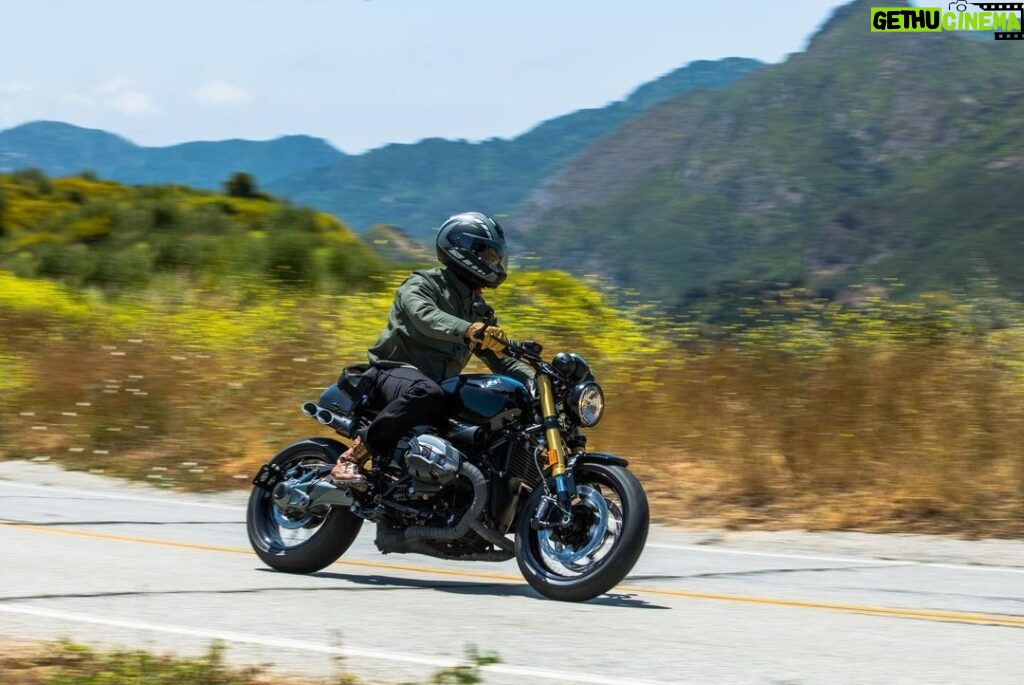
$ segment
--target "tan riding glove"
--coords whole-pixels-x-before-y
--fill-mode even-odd
[[[488,326],[482,322],[475,322],[470,324],[466,334],[467,339],[470,341],[471,345],[475,343],[480,349],[488,350],[500,355],[505,351],[508,340],[507,334],[500,328],[496,326]]]

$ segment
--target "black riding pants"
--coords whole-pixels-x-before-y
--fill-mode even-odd
[[[412,428],[420,425],[433,424],[441,417],[444,407],[444,395],[440,385],[416,369],[401,367],[392,369],[379,369],[370,390],[370,402],[372,407],[384,407],[370,424],[363,439],[376,459],[389,460],[399,440]]]

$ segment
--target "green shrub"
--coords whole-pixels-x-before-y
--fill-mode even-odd
[[[97,259],[96,267],[86,279],[86,284],[121,288],[136,287],[143,286],[149,282],[154,262],[153,250],[147,244],[139,243],[124,251],[102,255]]]
[[[318,282],[313,252],[313,243],[310,237],[301,233],[276,231],[269,238],[268,257],[265,263],[265,273],[273,280],[284,285],[313,287]]]
[[[248,199],[271,200],[270,196],[259,191],[255,178],[251,174],[243,172],[234,172],[223,184],[226,194],[232,197]]]
[[[27,189],[34,195],[47,195],[52,192],[52,184],[44,172],[37,168],[26,168],[14,171],[11,176],[13,182],[22,186]]]
[[[97,255],[82,244],[63,245],[47,244],[40,247],[36,254],[38,258],[36,273],[40,276],[68,280],[73,283],[80,283],[87,279],[97,266]]]
[[[181,217],[182,213],[179,205],[168,200],[164,200],[153,204],[150,208],[151,216],[151,224],[153,228],[163,231],[172,231],[180,228],[182,222]]]
[[[4,188],[0,186],[0,239],[5,235],[5,220],[6,200],[6,196]]]

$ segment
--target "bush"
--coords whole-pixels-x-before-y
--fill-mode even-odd
[[[54,245],[50,244],[41,246],[37,252],[38,262],[36,269],[37,275],[70,280],[74,283],[80,283],[90,275],[96,267],[96,255],[84,245]]]
[[[154,263],[153,250],[146,244],[140,243],[133,246],[128,250],[115,253],[108,252],[98,258],[95,270],[87,277],[85,282],[90,285],[109,286],[120,288],[146,285],[149,281]]]
[[[226,194],[232,197],[250,199],[271,200],[270,196],[259,191],[255,179],[251,174],[243,172],[234,172],[223,184]]]
[[[11,177],[13,182],[27,188],[35,195],[47,195],[52,192],[52,185],[49,179],[44,172],[37,168],[25,168],[14,171]]]
[[[165,231],[170,231],[181,227],[181,211],[179,205],[170,201],[161,201],[153,205],[150,210],[151,216],[151,222],[154,229]]]
[[[172,238],[156,242],[153,266],[157,271],[184,271],[194,275],[204,263],[204,261],[209,255],[205,253],[209,245],[199,240],[172,237]]]
[[[269,238],[267,262],[264,269],[270,278],[282,284],[292,286],[315,286],[318,280],[313,255],[313,244],[311,238],[303,234],[294,232],[276,232]]]

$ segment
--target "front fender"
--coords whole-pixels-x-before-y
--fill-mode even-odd
[[[629,462],[623,458],[613,454],[596,452],[586,452],[576,457],[571,468],[575,469],[578,466],[587,463],[600,463],[628,467]]]

